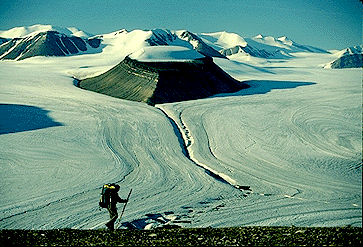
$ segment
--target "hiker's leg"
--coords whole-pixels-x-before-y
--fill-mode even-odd
[[[112,215],[110,215],[110,223],[111,221],[113,225],[114,224],[118,217],[117,209],[115,208],[113,209],[112,210]]]
[[[118,217],[117,208],[109,207],[108,209],[107,207],[110,217],[110,221],[107,223],[106,224],[107,227],[112,230],[114,229],[114,224]]]

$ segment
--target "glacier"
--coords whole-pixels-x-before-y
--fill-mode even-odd
[[[75,78],[86,78],[103,72],[115,65],[132,50],[143,48],[145,43],[135,43],[133,48],[121,50],[120,39],[114,39],[99,53],[65,57],[35,57],[17,61],[0,61],[0,142],[1,182],[0,229],[54,229],[58,228],[91,229],[105,228],[103,223],[108,220],[108,212],[97,209],[101,186],[108,182],[117,182],[121,187],[119,194],[124,198],[132,187],[133,193],[122,220],[121,228],[148,229],[174,223],[184,227],[266,226],[362,226],[362,181],[361,82],[361,69],[332,70],[321,67],[334,58],[334,54],[326,53],[296,52],[293,57],[286,59],[258,59],[249,64],[246,60],[214,58],[214,62],[236,79],[247,83],[251,87],[232,94],[220,94],[204,99],[162,104],[153,107],[142,103],[118,99],[75,87]],[[116,34],[123,37],[124,31]],[[140,31],[133,34],[145,35]]]

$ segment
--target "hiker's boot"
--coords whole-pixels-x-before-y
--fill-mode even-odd
[[[114,230],[114,224],[112,223],[107,223],[105,224],[109,231],[110,230]]]

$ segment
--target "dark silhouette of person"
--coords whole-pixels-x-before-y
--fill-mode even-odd
[[[125,199],[121,199],[118,194],[118,192],[120,188],[120,186],[116,184],[115,187],[115,189],[110,191],[110,200],[108,205],[107,208],[108,211],[110,216],[110,221],[106,223],[107,228],[110,230],[114,230],[114,224],[118,217],[118,214],[116,204],[119,203],[125,203],[128,201]]]

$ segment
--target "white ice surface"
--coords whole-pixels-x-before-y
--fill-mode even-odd
[[[125,198],[130,188],[134,190],[122,221],[138,228],[152,228],[164,224],[178,224],[184,227],[211,227],[255,225],[338,226],[348,225],[362,226],[361,123],[361,71],[357,69],[333,70],[322,69],[319,65],[331,60],[331,55],[302,53],[290,60],[275,60],[252,65],[224,59],[214,59],[223,69],[239,80],[249,80],[250,88],[234,94],[220,95],[207,99],[159,105],[178,124],[192,160],[184,156],[178,130],[159,109],[140,103],[121,100],[74,87],[72,76],[87,77],[104,71],[117,63],[117,56],[126,57],[126,52],[112,55],[105,47],[103,53],[68,57],[31,58],[21,61],[0,61],[0,172],[1,176],[0,229],[101,228],[108,217],[106,210],[98,211],[99,191],[104,182],[117,182],[121,185],[120,196]],[[214,178],[207,173],[208,168],[235,185],[250,186],[251,190],[239,190]]]
[[[173,61],[188,61],[205,57],[195,50],[184,47],[178,46],[152,46],[150,47],[145,47],[131,54],[130,58],[145,62],[156,61],[156,62]]]

